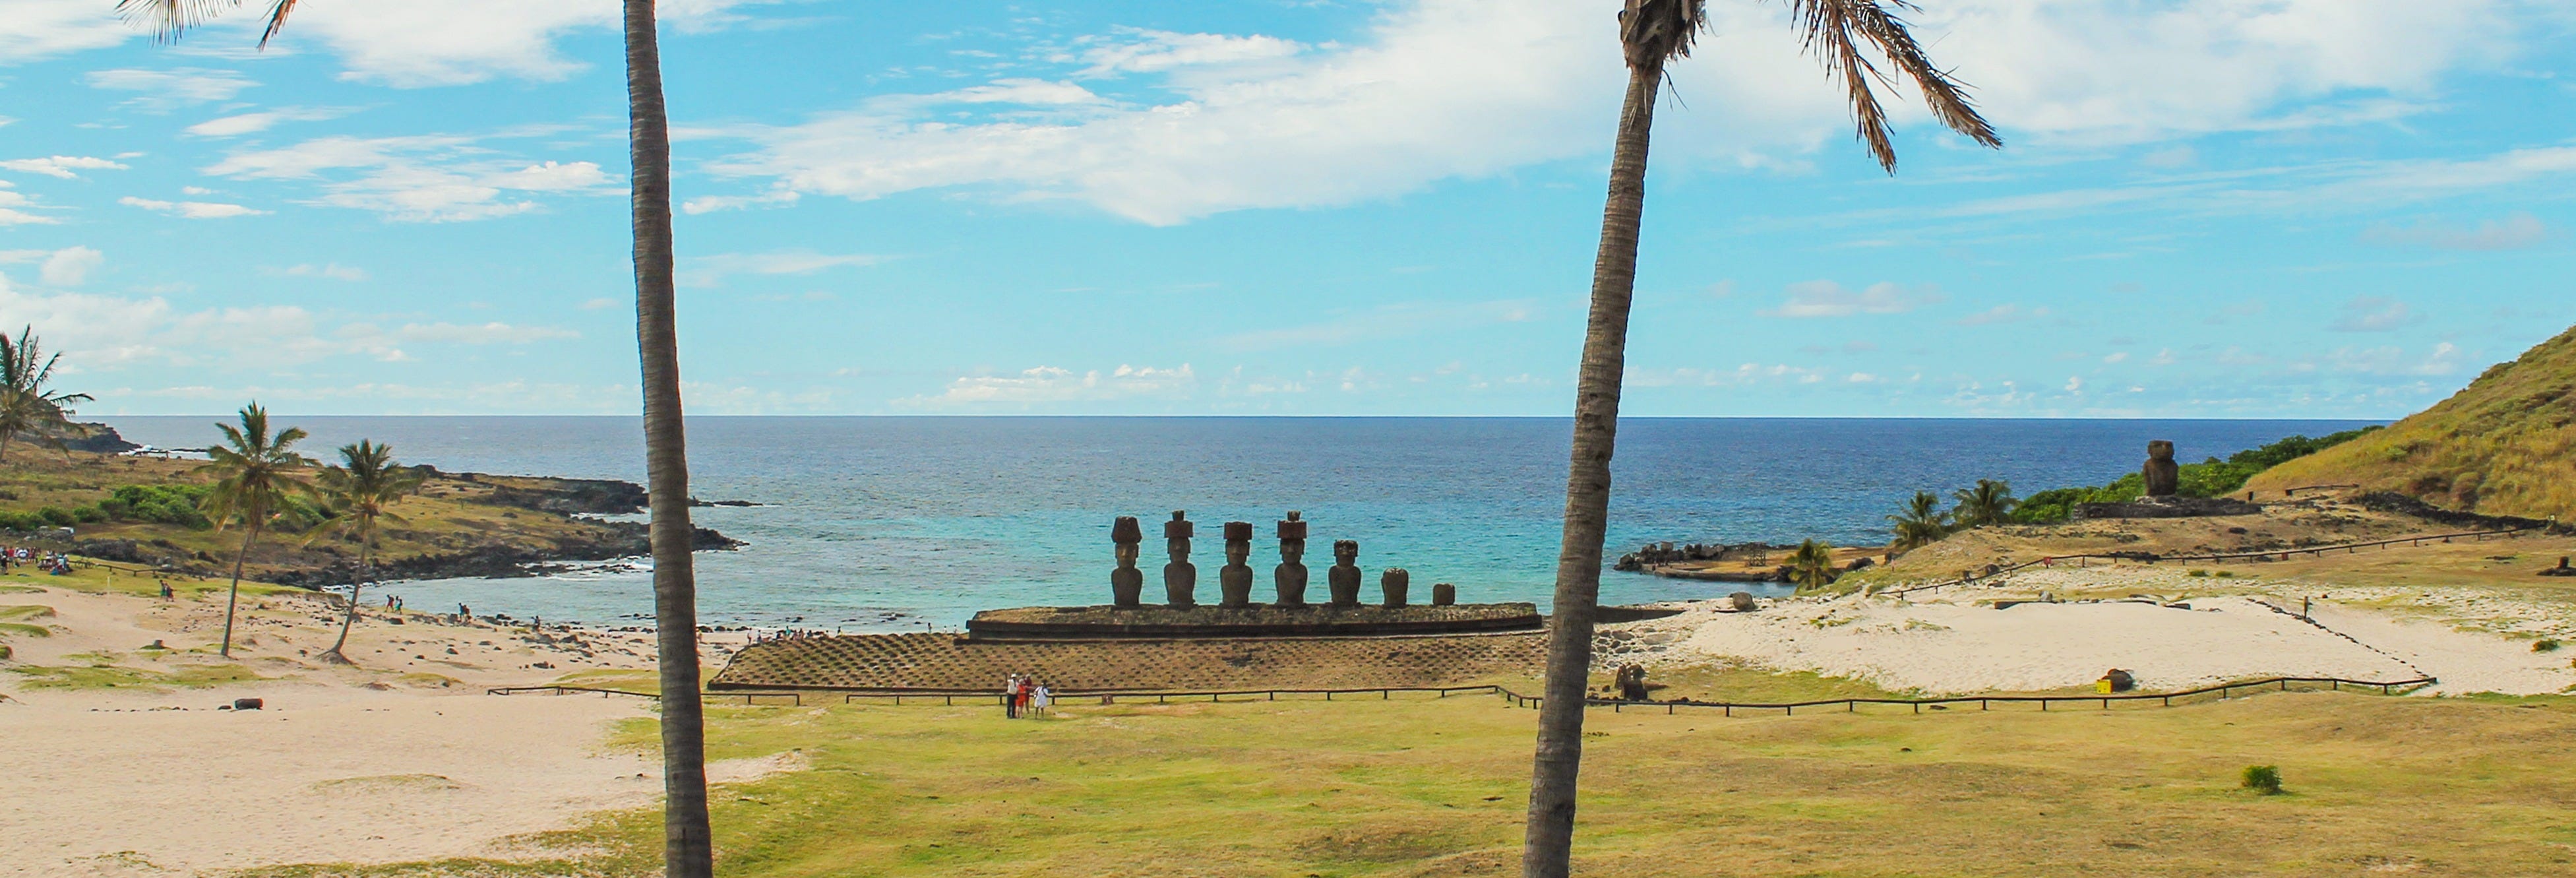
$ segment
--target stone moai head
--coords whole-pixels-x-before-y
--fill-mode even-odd
[[[1359,544],[1354,540],[1338,540],[1333,543],[1333,553],[1337,564],[1347,565],[1354,564],[1359,552]]]
[[[1456,590],[1454,584],[1448,583],[1436,583],[1433,587],[1433,604],[1440,606],[1454,605],[1456,601]]]
[[[1407,607],[1409,594],[1409,571],[1400,567],[1390,567],[1383,571],[1381,577],[1381,585],[1385,607]]]
[[[1250,543],[1253,536],[1253,527],[1250,522],[1224,522],[1223,531],[1226,545],[1224,550],[1229,564],[1242,564],[1248,559],[1251,549]]]
[[[1141,529],[1137,519],[1132,516],[1120,516],[1115,519],[1112,531],[1112,538],[1115,545],[1116,557],[1122,566],[1132,565],[1139,555],[1139,546],[1142,540]]]
[[[2175,448],[2174,443],[2168,440],[2151,440],[2148,444],[2148,452],[2150,459],[2160,461],[2172,461],[2175,457]]]
[[[1177,510],[1172,513],[1172,519],[1164,524],[1168,548],[1173,560],[1177,562],[1185,560],[1190,551],[1191,539],[1194,534],[1194,524],[1186,519],[1186,511]]]
[[[1286,513],[1287,519],[1277,522],[1277,532],[1280,543],[1280,549],[1283,560],[1293,562],[1301,558],[1307,537],[1308,523],[1300,519],[1300,512],[1291,510]]]

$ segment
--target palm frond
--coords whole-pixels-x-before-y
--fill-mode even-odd
[[[1705,0],[1628,0],[1620,15],[1621,37],[1627,63],[1632,67],[1659,66],[1666,61],[1687,56],[1697,36],[1706,26]]]
[[[143,28],[151,32],[158,43],[173,44],[187,31],[206,23],[224,12],[242,5],[243,0],[119,0],[115,10],[129,25]],[[272,0],[258,45],[262,49],[277,36],[299,0]]]
[[[1976,110],[1963,85],[1933,63],[1912,36],[1905,21],[1889,9],[1920,11],[1907,0],[1790,0],[1793,25],[1800,33],[1802,45],[1825,65],[1829,77],[1845,87],[1855,122],[1857,139],[1863,142],[1883,169],[1892,174],[1898,161],[1886,112],[1875,93],[1873,83],[1893,85],[1893,79],[1869,61],[1859,45],[1866,40],[1923,93],[1928,107],[1942,124],[1989,148],[2001,147],[2000,137]]]

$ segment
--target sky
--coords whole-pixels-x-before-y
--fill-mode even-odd
[[[676,0],[663,4],[662,49],[672,118],[684,396],[697,414],[1212,414],[1564,416],[1570,409],[1616,112],[1624,85],[1611,0],[1444,0],[953,4]],[[1713,30],[1672,72],[1658,106],[1623,412],[1651,416],[2398,418],[2575,322],[2576,6],[2530,0],[1919,0],[1917,36],[1972,92],[2007,144],[1988,151],[1942,129],[1898,90],[1898,173],[1883,174],[1853,140],[1843,98],[1796,42],[1780,0],[1709,0]],[[0,0],[0,325],[33,327],[90,415],[222,413],[253,400],[298,414],[608,414],[637,412],[621,52],[613,0],[303,0],[278,42],[256,50],[259,0],[168,47],[115,18],[112,0]]]

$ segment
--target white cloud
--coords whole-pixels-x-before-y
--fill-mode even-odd
[[[1197,386],[1193,368],[1186,363],[1172,370],[1122,365],[1106,374],[1097,369],[1079,373],[1059,367],[1043,366],[1026,369],[1015,375],[989,376],[965,376],[956,379],[937,397],[915,397],[902,403],[931,406],[1054,403],[1124,399],[1143,397],[1185,397]]]
[[[328,47],[345,65],[344,79],[403,87],[459,85],[506,77],[546,81],[561,80],[588,67],[561,55],[556,42],[583,31],[612,31],[620,25],[620,4],[614,0],[417,0],[403,3],[314,3],[301,6],[281,39],[291,46],[315,41]],[[743,20],[732,8],[774,0],[675,0],[658,4],[658,17],[664,27],[699,32]],[[258,18],[247,14],[234,17],[242,23]]]
[[[13,186],[4,180],[0,180],[0,226],[32,224],[55,224],[59,221],[52,218],[25,212],[16,208],[36,207],[34,198],[10,190]]]
[[[140,92],[130,103],[148,110],[165,111],[188,104],[230,100],[240,92],[258,84],[236,71],[194,68],[180,68],[168,70],[116,69],[92,71],[84,79],[92,88]]]
[[[782,206],[795,204],[801,198],[800,194],[792,190],[774,190],[767,193],[751,196],[708,196],[686,199],[681,203],[681,210],[688,215],[697,215],[721,210],[740,209],[758,206]]]
[[[624,194],[622,181],[602,171],[596,163],[548,161],[536,164],[499,158],[475,138],[445,135],[376,138],[325,137],[277,149],[236,152],[202,171],[211,175],[247,179],[308,179],[322,181],[323,194],[313,203],[373,211],[395,221],[426,222],[465,221],[511,215],[537,209],[538,203],[520,196],[525,193]]]
[[[1519,299],[1468,303],[1398,303],[1317,323],[1242,333],[1226,337],[1221,343],[1236,349],[1259,350],[1291,347],[1344,345],[1364,341],[1409,337],[1436,331],[1529,320],[1537,307],[1533,300]]]
[[[2422,316],[2413,312],[2407,303],[2390,298],[2364,295],[2358,296],[2341,306],[2340,315],[2328,327],[2333,330],[2347,332],[2378,332],[2391,331],[2420,321]]]
[[[263,273],[292,277],[314,277],[354,282],[368,280],[369,274],[360,268],[331,263],[318,266],[307,264],[300,264],[281,269],[263,269]]]
[[[323,121],[347,115],[351,110],[336,108],[281,107],[277,109],[220,117],[188,126],[184,131],[189,134],[202,137],[229,137],[264,131],[281,122],[298,121]]]
[[[621,300],[603,297],[585,300],[580,306],[583,310],[602,310],[620,305]]]
[[[128,169],[127,165],[96,157],[56,155],[40,158],[0,160],[0,169],[39,174],[64,179],[76,178],[75,170],[117,170]]]
[[[685,286],[716,287],[726,275],[745,273],[767,275],[806,275],[834,267],[875,265],[885,257],[868,254],[823,254],[810,251],[776,251],[765,253],[724,253],[690,259],[691,268],[679,272],[678,281]]]
[[[1972,326],[2019,322],[2048,316],[2052,313],[2049,308],[2043,307],[2025,309],[2016,304],[2004,304],[1960,318],[1954,323],[1964,326]]]
[[[104,258],[100,251],[84,246],[75,246],[55,251],[42,262],[39,269],[41,282],[51,286],[77,286],[85,283],[90,272],[103,264]]]
[[[0,15],[0,65],[25,64],[72,52],[114,46],[136,35],[113,14],[113,4],[82,0],[9,0],[6,13]]]
[[[2438,249],[2488,251],[2526,248],[2547,240],[2551,230],[2538,218],[2527,212],[2516,211],[2501,219],[2484,221],[2474,228],[2452,227],[2431,219],[2422,220],[2410,226],[2400,227],[2385,223],[2375,224],[2361,232],[2360,240],[2366,243],[2387,246],[2420,246]]]
[[[1819,318],[1842,317],[1860,314],[1892,314],[1909,312],[1921,307],[1946,301],[1946,297],[1937,290],[1929,287],[1910,289],[1892,282],[1880,282],[1856,293],[1831,280],[1815,280],[1788,285],[1786,299],[1778,308],[1761,311],[1764,316],[1791,318]]]
[[[1101,76],[1132,72],[1161,72],[1180,67],[1284,58],[1302,52],[1308,47],[1294,41],[1262,35],[1238,36],[1215,34],[1188,34],[1154,30],[1122,29],[1115,38],[1087,38],[1079,59],[1089,65],[1080,75]]]
[[[794,126],[737,130],[759,148],[710,166],[721,174],[772,180],[771,190],[870,199],[908,190],[966,187],[1006,200],[1073,200],[1150,224],[1171,224],[1237,208],[1329,206],[1414,191],[1439,179],[1484,176],[1525,164],[1599,154],[1623,80],[1607,13],[1553,0],[1421,0],[1383,12],[1350,43],[1302,48],[1274,37],[1130,31],[1093,39],[1063,60],[1088,65],[1073,75],[1159,74],[1161,95],[1096,104],[1061,82],[1041,94],[1025,76],[975,89],[869,100]],[[1918,15],[1923,38],[2015,135],[2084,142],[2145,142],[2227,130],[2273,130],[2386,121],[2425,106],[2444,72],[2512,57],[2518,5],[2492,0],[2431,4],[2401,0],[2183,0],[2149,5],[1957,0]],[[1684,162],[1793,167],[1845,136],[1844,103],[1799,49],[1781,4],[1727,3],[1711,8],[1714,29],[1700,53],[1671,67],[1674,89],[1691,103],[1658,119],[1659,153]],[[1894,107],[1897,124],[1921,127],[1927,114],[1911,105]]]
[[[119,199],[117,203],[189,219],[213,219],[265,214],[269,212],[235,204],[210,202],[175,202],[127,196]]]

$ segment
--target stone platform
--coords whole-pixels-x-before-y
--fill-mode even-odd
[[[1538,630],[1544,621],[1530,602],[1399,607],[1310,605],[1296,608],[1262,605],[1237,608],[1148,606],[1029,607],[980,611],[966,626],[972,640],[1120,640],[1125,639],[1327,637],[1478,633]]]
[[[1492,634],[1303,638],[988,641],[936,633],[832,636],[771,641],[745,648],[706,685],[711,690],[819,689],[859,692],[989,692],[997,689],[1006,674],[1021,673],[1065,693],[1451,686],[1539,674],[1544,666],[1544,633],[1534,631]]]

